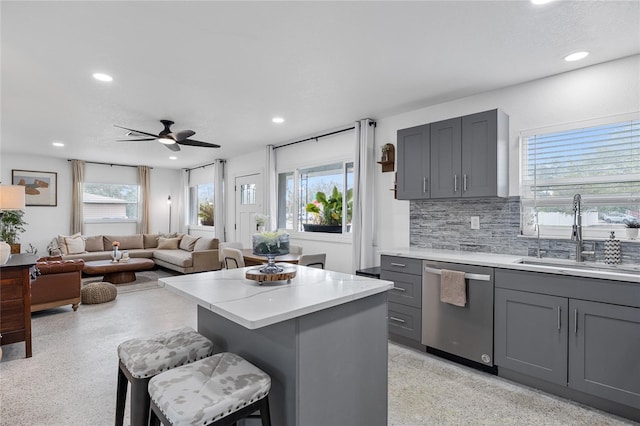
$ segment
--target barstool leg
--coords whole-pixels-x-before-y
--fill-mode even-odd
[[[262,426],[271,426],[270,417],[270,413],[268,399],[268,394],[262,401],[260,409],[261,420]]]
[[[131,426],[147,426],[148,420],[150,401],[150,397],[148,391],[148,385],[149,379],[133,379],[131,382],[131,404],[130,408],[131,416]]]
[[[123,372],[119,366],[118,370],[117,387],[116,409],[115,422],[115,426],[122,426],[123,424],[125,408],[128,380]]]

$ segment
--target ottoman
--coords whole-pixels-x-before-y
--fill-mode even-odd
[[[107,282],[97,282],[93,283],[90,283],[82,287],[81,292],[81,300],[83,304],[98,304],[113,301],[117,295],[117,289],[115,285]]]

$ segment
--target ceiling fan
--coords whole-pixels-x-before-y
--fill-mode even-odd
[[[164,129],[156,135],[154,134],[117,125],[113,126],[129,131],[126,136],[149,136],[145,137],[132,139],[120,139],[117,141],[149,141],[156,140],[163,144],[169,149],[173,151],[180,151],[179,145],[183,145],[199,147],[216,148],[220,148],[220,145],[216,144],[189,139],[191,136],[195,135],[195,132],[191,130],[184,130],[173,132],[170,128],[175,122],[168,120],[159,120],[164,125]]]

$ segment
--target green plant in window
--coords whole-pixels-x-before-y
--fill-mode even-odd
[[[200,220],[200,224],[204,226],[214,226],[214,208],[213,203],[206,201],[201,203],[200,202],[198,216]]]
[[[327,225],[342,226],[343,204],[343,195],[335,185],[329,197],[323,192],[316,192],[314,202],[306,204],[306,211],[314,214],[314,224]],[[349,189],[346,194],[347,210],[347,222],[351,223],[353,200],[353,190]]]

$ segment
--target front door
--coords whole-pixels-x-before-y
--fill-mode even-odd
[[[236,177],[235,182],[236,212],[236,239],[246,248],[250,248],[252,244],[251,238],[252,234],[256,232],[255,215],[258,213],[263,213],[263,202],[262,175],[259,173],[250,175],[240,176]]]

